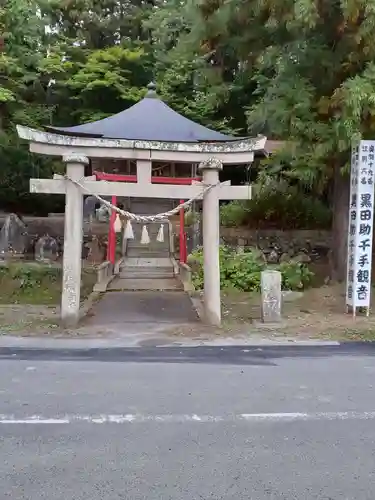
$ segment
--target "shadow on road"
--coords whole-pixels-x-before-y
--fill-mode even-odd
[[[48,348],[44,349],[32,348],[0,348],[0,360],[4,360],[67,361],[131,362],[136,363],[197,363],[239,365],[277,366],[277,360],[288,358],[319,358],[352,356],[375,356],[375,343],[366,342],[360,343],[343,343],[339,345],[311,346],[241,346],[233,346],[219,347],[215,346],[179,347],[103,348],[90,348],[86,349],[74,348],[70,349],[58,348]]]

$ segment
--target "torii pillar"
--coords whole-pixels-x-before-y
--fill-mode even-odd
[[[203,197],[203,246],[204,268],[204,302],[205,320],[209,325],[221,326],[221,304],[220,281],[220,269],[219,250],[220,228],[219,199],[217,191],[219,184],[219,171],[223,169],[222,162],[216,158],[212,158],[203,162],[198,166],[203,175],[203,187],[216,186],[208,190]]]
[[[72,182],[66,182],[65,210],[64,233],[63,272],[63,284],[61,304],[61,319],[64,326],[69,327],[73,327],[77,325],[79,318],[82,257],[83,229],[83,197],[80,187]],[[63,162],[66,163],[66,175],[73,180],[79,181],[84,178],[85,165],[89,164],[89,160],[86,156],[76,155],[63,156]]]

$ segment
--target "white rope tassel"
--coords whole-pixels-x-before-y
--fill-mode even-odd
[[[140,243],[143,245],[146,245],[150,243],[150,240],[148,232],[146,225],[143,225],[142,230],[141,239]]]
[[[124,239],[129,240],[130,240],[134,239],[134,235],[132,225],[130,220],[128,219],[126,226],[124,235]]]
[[[114,231],[117,233],[121,232],[122,228],[122,222],[120,218],[119,214],[117,214],[116,217],[114,224]]]
[[[161,243],[164,242],[164,224],[161,224],[158,232],[156,240]]]

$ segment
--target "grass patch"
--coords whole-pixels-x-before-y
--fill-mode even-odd
[[[42,305],[49,305],[53,306],[60,304],[62,289],[62,268],[54,265],[50,265],[35,263],[12,263],[0,267],[0,304],[19,304]],[[84,300],[92,290],[96,280],[96,274],[94,269],[84,269],[82,272],[81,287],[81,300]]]
[[[58,329],[59,325],[57,321],[53,321],[52,318],[40,319],[31,319],[26,317],[25,319],[21,319],[16,321],[1,323],[1,334],[13,334],[21,332],[25,333],[32,332],[36,331],[41,329],[47,331],[51,330],[52,331]]]
[[[364,342],[371,342],[375,341],[375,328],[363,328],[363,330],[359,329],[351,328],[345,328],[341,331],[335,332],[328,332],[330,337],[335,340],[357,341]]]

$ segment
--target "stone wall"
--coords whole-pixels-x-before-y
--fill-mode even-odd
[[[26,245],[24,253],[27,259],[33,259],[37,257],[37,251],[38,243],[43,236],[47,235],[53,238],[56,242],[57,253],[56,258],[61,258],[63,251],[64,229],[64,215],[54,215],[50,217],[34,217],[30,216],[22,217],[22,220],[26,226],[27,235],[26,240]],[[108,228],[108,223],[96,222],[90,225],[90,232],[87,225],[85,226],[82,251],[82,258],[92,263],[100,263],[104,261],[106,256],[106,251]],[[0,214],[0,231],[5,221],[6,215]]]
[[[308,262],[326,258],[331,247],[332,239],[330,231],[306,230],[287,231],[277,230],[256,230],[244,228],[231,228],[221,227],[220,234],[222,243],[234,247],[256,247],[261,249],[269,262],[278,262],[298,256],[301,261]],[[23,217],[31,240],[31,244],[43,235],[48,234],[57,240],[62,251],[64,228],[64,215],[56,215],[49,217]],[[96,236],[104,249],[107,239],[108,223],[93,222],[90,227],[91,234]],[[6,217],[0,216],[0,229]],[[86,245],[89,238],[86,233]],[[175,226],[178,226],[177,217]],[[176,249],[178,252],[178,240]]]
[[[282,231],[283,230],[255,230],[244,228],[228,228],[222,227],[220,231],[221,240],[224,244],[234,247],[256,247],[262,250],[268,262],[280,262],[289,260],[294,257],[303,262],[309,262],[327,258],[332,244],[332,237],[330,231],[308,230]]]

